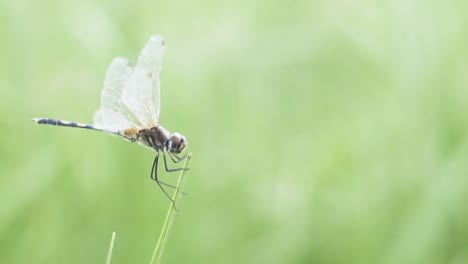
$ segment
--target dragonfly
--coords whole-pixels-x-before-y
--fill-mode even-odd
[[[107,71],[101,95],[100,108],[95,112],[92,125],[75,122],[49,118],[33,118],[34,122],[40,124],[96,130],[119,136],[130,142],[137,142],[155,151],[156,155],[152,164],[150,178],[155,181],[174,206],[174,201],[162,186],[177,188],[161,181],[158,176],[158,165],[159,157],[163,157],[166,172],[182,171],[189,168],[168,168],[167,156],[176,164],[186,159],[188,154],[180,154],[186,149],[188,142],[184,136],[177,132],[171,133],[159,124],[160,104],[160,74],[162,67],[165,44],[164,40],[161,36],[153,35],[147,42],[142,50],[134,67],[129,62],[126,58],[120,57],[113,59]]]

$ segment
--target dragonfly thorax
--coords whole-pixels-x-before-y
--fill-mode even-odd
[[[183,151],[187,145],[187,140],[181,134],[177,133],[170,134],[166,129],[161,126],[157,126],[150,128],[142,129],[138,131],[138,140],[143,144],[156,150],[162,150],[165,148],[169,151],[177,154]]]
[[[138,131],[138,135],[137,137],[139,141],[143,144],[156,150],[160,150],[164,148],[167,144],[169,137],[170,133],[164,128],[161,126],[154,126],[156,127],[142,129]]]

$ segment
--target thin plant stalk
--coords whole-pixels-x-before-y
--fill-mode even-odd
[[[114,243],[116,235],[116,232],[113,232],[112,235],[110,245],[108,252],[107,258],[106,260],[106,264],[110,264],[111,263],[111,259],[113,250]]]
[[[179,204],[183,193],[183,189],[188,175],[188,170],[186,169],[191,167],[190,166],[192,155],[193,154],[189,153],[185,161],[183,166],[184,170],[181,171],[177,184],[173,197],[174,205],[172,203],[169,207],[167,215],[158,240],[156,246],[154,250],[150,264],[154,264],[155,260],[159,264],[164,251],[167,240],[169,236],[176,213],[175,207],[177,209]]]

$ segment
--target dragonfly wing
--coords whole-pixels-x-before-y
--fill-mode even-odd
[[[160,104],[160,72],[162,67],[164,51],[164,40],[159,36],[152,36],[143,49],[139,57],[136,65],[131,75],[125,83],[122,94],[122,100],[125,106],[133,113],[140,124],[144,127],[152,127],[158,125]]]
[[[118,133],[127,129],[133,127],[127,119],[119,112],[112,111],[107,109],[100,109],[95,112],[93,120],[94,122],[94,127],[106,131],[114,133]]]
[[[126,58],[115,58],[110,65],[107,71],[103,89],[101,95],[101,106],[99,110],[97,110],[94,116],[94,125],[98,128],[114,132],[133,127],[137,127],[140,125],[138,121],[135,117],[122,101],[122,94],[124,86],[132,74],[132,68]]]

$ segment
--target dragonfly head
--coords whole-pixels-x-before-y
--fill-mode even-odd
[[[170,137],[168,143],[168,148],[170,152],[175,153],[177,154],[182,152],[186,147],[188,144],[188,143],[184,136],[178,133],[172,133]]]

